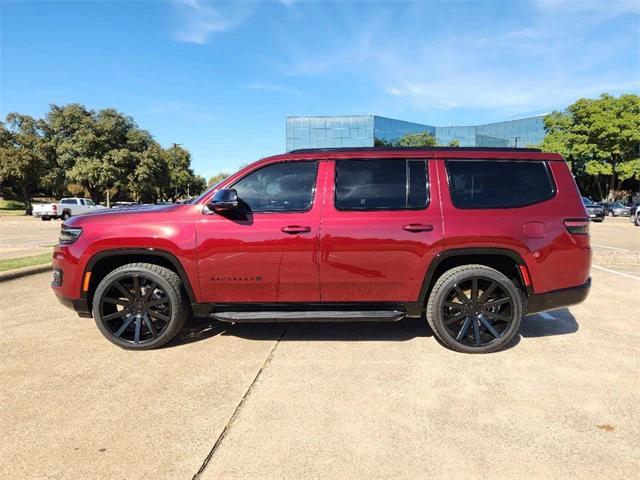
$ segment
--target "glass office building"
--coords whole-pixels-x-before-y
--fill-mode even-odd
[[[286,117],[286,151],[308,148],[373,147],[376,139],[392,142],[409,133],[421,133],[426,131],[435,136],[438,145],[447,145],[454,140],[459,142],[459,146],[498,147],[525,147],[539,144],[545,136],[543,116],[538,116],[475,126],[456,126],[438,127],[372,115],[358,115],[354,116],[322,116]]]

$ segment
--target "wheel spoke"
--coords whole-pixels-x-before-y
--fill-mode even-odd
[[[507,303],[511,302],[510,298],[503,298],[501,299],[491,300],[483,304],[483,308],[487,308],[501,305]]]
[[[478,297],[478,279],[473,277],[472,281],[471,296],[471,300],[473,301],[477,301]]]
[[[509,322],[513,319],[509,316],[500,314],[488,311],[484,314],[488,317],[492,319],[500,320],[502,321]]]
[[[154,281],[149,285],[146,287],[144,296],[143,298],[145,301],[149,299],[149,298],[156,288],[157,286],[157,282]]]
[[[463,303],[470,303],[469,299],[462,289],[457,285],[456,286],[455,284],[454,289],[458,297],[461,301]]]
[[[140,285],[139,277],[135,274],[133,277],[133,289],[135,297],[138,300],[142,298],[142,295]]]
[[[134,337],[134,341],[137,345],[140,341],[140,337],[141,329],[142,319],[140,316],[136,316],[135,333]]]
[[[496,338],[500,338],[501,334],[498,333],[488,320],[483,317],[485,316],[480,316],[479,318],[482,323],[492,335]]]
[[[129,313],[131,311],[127,308],[124,309],[105,316],[104,316],[102,320],[106,322],[108,322],[112,320],[123,316]]]
[[[158,333],[153,323],[153,322],[146,313],[143,315],[143,319],[149,330],[151,332],[152,338],[156,338],[158,335]]]
[[[464,305],[460,303],[446,301],[442,304],[446,307],[454,308],[459,309],[463,309],[464,307]]]
[[[480,332],[478,322],[475,318],[472,320],[473,324],[474,336],[475,340],[475,344],[476,346],[480,346],[482,342],[480,336]]]
[[[468,317],[467,317],[460,330],[456,338],[457,341],[460,341],[466,334],[470,324],[472,320]]]
[[[134,316],[130,316],[130,317],[126,319],[120,327],[114,334],[116,337],[120,337],[121,335],[124,331],[132,322],[135,317]]]
[[[463,311],[446,320],[445,323],[446,326],[449,326],[454,323],[466,317],[467,316],[466,312]]]
[[[119,281],[115,281],[114,285],[125,297],[131,301],[135,300],[134,299],[132,295],[128,290],[123,287]]]
[[[167,297],[166,297],[154,300],[147,302],[147,306],[150,307],[152,307],[162,305],[170,301],[171,300]]]
[[[155,317],[162,320],[166,322],[169,322],[171,318],[161,313],[154,311],[150,309],[148,312],[149,315],[153,317]]]
[[[130,304],[129,300],[122,299],[118,298],[103,297],[103,301],[106,303],[124,306],[128,306]]]
[[[498,284],[497,282],[493,281],[489,287],[485,290],[484,290],[482,294],[478,300],[481,304],[482,303],[493,293],[493,291],[497,288]]]

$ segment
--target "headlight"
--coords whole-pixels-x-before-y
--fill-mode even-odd
[[[75,228],[67,227],[63,225],[61,229],[59,240],[59,244],[72,244],[78,239],[82,232],[82,228]]]

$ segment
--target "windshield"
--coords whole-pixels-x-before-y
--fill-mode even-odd
[[[91,201],[93,200],[85,199],[85,204],[89,206],[95,206],[95,204]]]
[[[595,205],[593,201],[592,202],[589,198],[583,197],[582,198],[584,205]]]

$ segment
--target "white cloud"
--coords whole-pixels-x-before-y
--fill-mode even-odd
[[[178,13],[177,19],[178,25],[174,34],[175,39],[182,42],[198,44],[206,44],[212,34],[231,30],[241,24],[253,11],[253,5],[245,2],[229,3],[221,3],[217,5],[210,1],[200,0],[171,0]]]
[[[271,92],[288,94],[295,95],[302,95],[302,92],[299,90],[286,87],[274,84],[262,83],[256,82],[258,83],[252,83],[246,86],[246,88],[251,90],[266,91]]]

